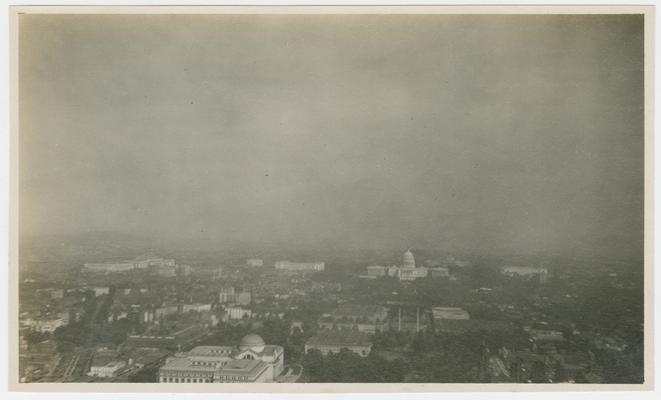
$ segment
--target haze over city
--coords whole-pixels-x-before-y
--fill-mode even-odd
[[[644,37],[652,7],[630,15],[569,15],[333,14],[45,14],[41,8],[27,7],[17,14],[19,37],[19,247],[9,269],[14,308],[10,308],[12,383],[25,392],[45,382],[68,392],[74,382],[113,391],[112,383],[159,383],[149,389],[166,392],[178,387],[224,392],[226,383],[296,384],[284,390],[315,391],[314,383],[400,383],[402,390],[417,390],[414,384],[497,383],[523,386],[527,384],[622,384],[634,391],[651,388],[649,284],[644,255]]]
[[[28,15],[21,22],[20,184],[22,236],[80,234],[97,230],[178,240],[198,240],[219,243],[266,243],[367,248],[446,247],[564,252],[580,249],[622,256],[641,256],[643,240],[643,16],[183,16],[66,16]]]

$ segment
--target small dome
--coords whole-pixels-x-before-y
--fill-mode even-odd
[[[409,250],[408,250],[404,253],[403,260],[403,266],[408,267],[415,267],[415,260],[413,255],[411,251]]]
[[[239,349],[243,351],[248,349],[252,350],[256,352],[262,352],[264,349],[265,343],[263,339],[259,335],[253,334],[248,334],[242,338],[239,345]]]

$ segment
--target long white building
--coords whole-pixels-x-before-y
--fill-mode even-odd
[[[323,271],[325,268],[325,262],[297,262],[283,261],[279,261],[275,263],[275,268],[280,270],[297,271]]]
[[[119,262],[101,263],[85,263],[83,269],[84,271],[91,272],[124,272],[133,270],[144,269],[151,267],[157,267],[162,268],[171,267],[175,267],[176,263],[174,259],[155,258],[143,257],[138,257],[137,259]]]
[[[510,277],[514,276],[525,277],[534,277],[538,279],[542,283],[546,282],[548,278],[549,272],[546,267],[520,266],[514,266],[508,265],[501,268],[501,273]]]

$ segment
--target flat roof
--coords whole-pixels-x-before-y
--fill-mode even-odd
[[[196,347],[187,352],[186,355],[191,356],[214,356],[230,354],[236,349],[232,346],[196,346]]]
[[[203,365],[194,365],[192,360],[188,358],[182,357],[177,357],[172,359],[159,369],[162,371],[182,371],[186,370],[193,371],[201,371],[212,372],[218,369],[213,365],[209,366]]]
[[[385,312],[387,312],[387,308],[383,306],[377,305],[371,305],[357,304],[346,303],[339,305],[337,309],[330,314],[337,316],[371,316]]]
[[[218,373],[219,375],[230,376],[244,376],[257,377],[267,368],[267,364],[259,360],[237,359],[239,360],[233,360],[221,368]]]

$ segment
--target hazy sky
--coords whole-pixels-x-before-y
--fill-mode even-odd
[[[514,251],[562,251],[578,248],[609,249],[615,254],[631,254],[642,249],[643,193],[643,16],[31,16],[20,17],[20,183],[22,235],[111,231],[152,235],[167,238],[255,243],[268,242],[342,246],[503,248]]]

